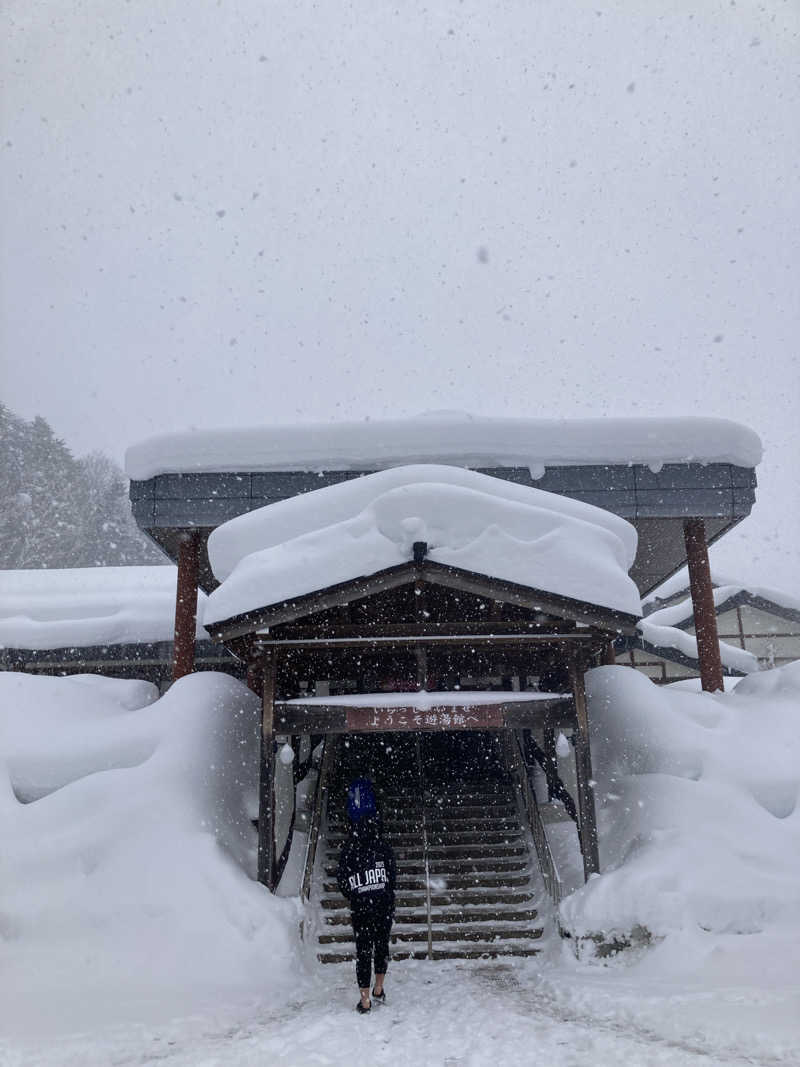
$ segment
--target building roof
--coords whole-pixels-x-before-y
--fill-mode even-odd
[[[387,467],[423,463],[444,463],[471,468],[526,467],[534,479],[543,476],[547,467],[643,464],[657,472],[666,464],[729,464],[752,469],[761,461],[762,447],[758,436],[750,429],[726,419],[693,417],[665,418],[602,418],[576,419],[483,417],[454,412],[435,412],[415,418],[353,422],[281,425],[192,431],[155,436],[133,446],[126,451],[126,470],[131,480],[142,481],[167,473],[375,471]]]
[[[636,553],[636,533],[627,522],[590,505],[460,468],[426,465],[397,468],[325,488],[251,512],[216,529],[209,542],[209,552],[217,577],[225,580],[209,597],[205,622],[212,624],[396,568],[414,558],[414,544],[424,544],[425,560],[436,567],[437,579],[445,567],[633,615],[642,613],[638,591],[627,574]]]
[[[199,533],[201,587],[210,592],[217,584],[206,551],[210,533],[225,521],[267,505],[410,461],[459,466],[597,506],[631,522],[637,530],[639,549],[630,574],[643,595],[657,587],[686,562],[682,521],[687,517],[704,518],[709,544],[750,514],[755,498],[755,467],[761,458],[761,442],[748,428],[720,419],[495,419],[437,413],[416,419],[262,427],[257,429],[205,431],[156,437],[130,448],[127,459],[132,507],[137,523],[174,561],[186,531]]]
[[[105,567],[68,569],[0,570],[0,646],[13,649],[44,650],[172,641],[174,632],[177,567],[161,566]],[[207,638],[201,623],[206,597],[199,593],[197,637]]]

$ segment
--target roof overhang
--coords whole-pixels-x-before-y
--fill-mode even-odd
[[[226,642],[244,637],[382,592],[417,582],[440,586],[541,612],[613,634],[635,634],[638,616],[600,606],[439,563],[427,559],[422,563],[409,562],[295,598],[270,605],[227,619],[208,624],[206,628],[215,640]]]
[[[749,514],[755,501],[756,469],[728,463],[666,464],[656,471],[644,464],[607,464],[546,467],[541,477],[534,478],[528,467],[476,467],[479,473],[547,491],[598,506],[628,520],[638,531],[638,550],[630,575],[644,596],[687,563],[682,522],[687,518],[704,518],[708,543],[715,541]],[[373,472],[378,468],[368,470],[207,472],[159,474],[146,480],[131,482],[130,493],[134,517],[141,529],[155,541],[171,559],[177,561],[179,542],[189,531],[200,534],[200,586],[209,593],[218,585],[208,561],[207,542],[211,531],[228,520],[273,503]]]

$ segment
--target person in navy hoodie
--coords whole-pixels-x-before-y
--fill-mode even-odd
[[[348,790],[347,810],[350,822],[350,834],[341,849],[337,875],[338,886],[350,905],[356,950],[356,975],[361,999],[355,1007],[363,1015],[371,1010],[370,983],[374,959],[375,982],[371,998],[385,1004],[384,981],[389,960],[389,942],[395,907],[396,866],[393,850],[383,837],[373,786],[368,778],[359,778],[352,782]]]

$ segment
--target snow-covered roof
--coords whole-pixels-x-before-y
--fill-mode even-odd
[[[70,569],[0,570],[0,647],[37,650],[163,641],[173,640],[177,571],[174,566],[133,566]],[[199,591],[197,637],[207,638],[201,622],[206,596]]]
[[[483,417],[457,412],[434,412],[413,418],[378,421],[279,425],[192,431],[154,436],[127,449],[126,470],[131,480],[143,480],[165,473],[200,472],[366,470],[421,463],[442,463],[468,467],[526,466],[538,478],[548,466],[623,464],[647,464],[657,470],[666,463],[728,463],[752,469],[761,461],[762,447],[758,436],[750,429],[727,419],[695,417],[647,418],[536,419]]]
[[[464,469],[432,465],[396,468],[317,490],[245,514],[215,529],[209,540],[209,558],[221,585],[210,595],[205,616],[207,625],[409,562],[414,542],[427,542],[430,561],[636,615],[641,614],[639,592],[627,573],[636,553],[636,531],[625,520],[587,504]]]
[[[654,614],[647,618],[639,621],[638,628],[644,642],[654,650],[674,650],[691,660],[700,663],[696,637],[673,625],[661,624],[653,621]],[[748,674],[759,670],[758,658],[751,652],[720,640],[719,644],[721,660],[723,668]]]
[[[688,571],[684,568],[660,587],[645,603],[651,608],[659,602],[680,596],[675,602],[652,611],[637,624],[644,641],[654,649],[676,650],[692,660],[698,660],[697,639],[683,629],[693,622],[694,612],[692,600],[688,589]],[[764,611],[775,610],[785,612],[792,616],[800,616],[800,599],[773,588],[734,582],[712,570],[713,596],[717,613],[744,601]],[[754,654],[734,645],[719,641],[722,667],[748,673],[759,670],[758,659]]]
[[[693,608],[688,586],[688,571],[684,568],[647,597],[646,604],[653,609],[647,617],[651,622],[672,626],[680,626],[693,618]],[[737,582],[712,570],[713,596],[718,611],[731,600],[745,598],[751,601],[760,601],[759,606],[766,610],[771,606],[792,613],[800,612],[800,598],[781,590],[756,584]],[[683,597],[674,603],[662,608],[654,607],[661,602],[683,593]]]

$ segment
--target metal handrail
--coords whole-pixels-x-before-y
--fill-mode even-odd
[[[524,758],[519,731],[507,731],[506,736],[506,753],[510,771],[519,785],[530,826],[545,887],[556,908],[563,897],[563,886],[547,840],[546,833]]]
[[[327,797],[328,789],[327,782],[333,758],[337,737],[331,735],[324,737],[322,757],[314,793],[314,797],[301,888],[301,900],[308,900],[310,896],[317,849],[321,829],[322,815]]]
[[[424,771],[421,750],[421,740],[418,732],[415,745],[420,797],[422,801],[422,828],[426,905],[427,933],[428,958],[433,959],[432,917],[429,848],[425,807],[425,790]]]

